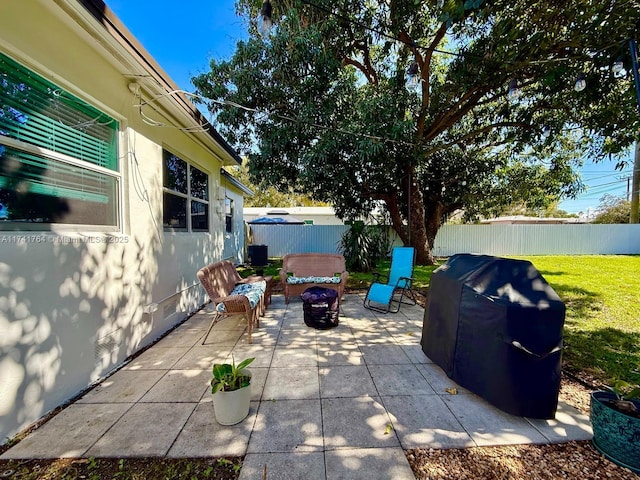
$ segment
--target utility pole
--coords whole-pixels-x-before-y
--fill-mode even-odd
[[[640,180],[640,142],[636,141],[635,149],[634,162],[633,174],[631,192],[631,206],[630,219],[629,223],[634,224],[640,223],[639,214],[639,206]]]
[[[628,203],[630,201],[631,187],[631,180],[632,176],[626,175],[628,176],[623,177],[623,179],[626,179],[627,185],[626,197],[625,198]]]
[[[640,179],[640,146],[638,140],[636,140],[632,187],[630,220],[629,223],[635,224],[639,223],[639,201]],[[638,66],[637,46],[636,45],[635,39],[631,39],[629,43],[631,56],[633,74],[636,92],[636,97],[638,110],[640,113],[640,74]]]

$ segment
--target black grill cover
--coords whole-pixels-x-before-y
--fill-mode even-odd
[[[320,287],[310,287],[301,294],[301,298],[303,302],[304,321],[306,325],[318,329],[329,329],[339,325],[339,303],[338,292],[332,289]]]
[[[421,343],[424,353],[444,370],[447,375],[459,385],[475,393],[505,412],[524,417],[548,419],[555,417],[560,384],[562,336],[565,314],[565,305],[531,262],[483,255],[457,254],[432,273],[428,304],[425,310]]]

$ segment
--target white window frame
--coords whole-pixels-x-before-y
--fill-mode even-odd
[[[167,148],[163,148],[162,160],[163,176],[163,206],[164,204],[164,195],[167,194],[186,199],[186,228],[176,228],[165,225],[164,210],[163,211],[163,228],[165,232],[197,233],[207,234],[212,232],[211,202],[210,197],[211,176],[207,171],[176,154],[171,150]],[[183,161],[186,165],[186,185],[187,193],[180,192],[164,186],[164,175],[166,166],[165,155],[167,153]],[[203,199],[195,197],[191,194],[191,169],[193,168],[206,175],[207,179],[207,194],[209,199]],[[208,206],[207,213],[207,230],[193,230],[191,208],[192,202],[204,204]]]
[[[122,232],[122,213],[121,208],[122,204],[121,200],[122,196],[122,175],[120,171],[116,171],[60,153],[30,144],[8,137],[0,135],[0,143],[8,146],[12,148],[36,155],[38,155],[111,177],[116,181],[116,196],[113,200],[116,204],[115,210],[116,220],[115,225],[77,224],[69,224],[53,222],[47,223],[7,222],[9,229],[2,229],[2,224],[0,224],[0,229],[7,232],[16,231],[50,231],[52,226],[58,231],[72,231],[76,232],[85,231],[108,232]]]
[[[10,73],[7,85],[23,85],[21,78],[25,78],[23,92],[28,92],[33,88],[33,95],[40,99],[48,98],[45,87],[53,90],[55,94],[65,98],[67,102],[76,101],[78,115],[87,115],[87,109],[101,115],[93,121],[97,123],[103,121],[114,122],[111,154],[103,158],[108,162],[113,162],[113,168],[108,168],[97,163],[81,159],[83,146],[78,147],[73,143],[66,144],[68,148],[55,151],[56,147],[49,145],[44,136],[34,136],[40,130],[27,127],[24,131],[30,132],[22,138],[19,133],[5,122],[5,135],[0,134],[0,144],[21,153],[64,164],[80,170],[95,173],[113,180],[112,189],[105,189],[105,194],[112,210],[108,212],[110,224],[82,223],[66,223],[58,221],[28,221],[28,219],[8,219],[0,222],[0,231],[8,233],[21,231],[42,232],[61,231],[78,232],[85,231],[122,233],[123,220],[123,192],[122,167],[118,157],[122,142],[122,123],[112,115],[77,96],[70,89],[51,82],[47,77],[20,61],[9,56],[3,50],[0,54],[2,64],[7,67],[7,72],[15,73],[14,78]],[[13,96],[5,96],[3,91],[4,106],[22,113],[27,117],[33,117],[33,110],[25,107],[24,113],[20,104],[15,104]],[[57,199],[74,198],[66,196],[60,192],[55,192],[56,184],[42,183],[55,191],[48,194]],[[41,112],[41,119],[53,119],[50,115]],[[11,179],[11,172],[5,173],[5,177]],[[62,192],[68,187],[60,186]]]

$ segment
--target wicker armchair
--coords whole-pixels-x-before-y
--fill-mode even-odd
[[[248,343],[252,342],[251,337],[254,323],[259,329],[259,317],[263,315],[270,298],[271,277],[252,276],[244,279],[240,276],[232,263],[228,261],[220,261],[201,268],[197,273],[197,277],[211,300],[214,304],[216,309],[215,315],[202,343],[204,345],[214,325],[220,320],[229,316],[241,314],[247,321],[247,327]],[[256,288],[243,289],[242,285],[250,285],[255,284]],[[244,290],[248,293],[233,293]],[[259,294],[259,298],[253,297]]]

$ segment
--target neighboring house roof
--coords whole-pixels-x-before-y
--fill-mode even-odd
[[[237,188],[245,194],[249,196],[253,196],[254,192],[235,178],[230,173],[223,169],[221,169],[220,172],[222,177],[226,179]]]
[[[246,223],[249,224],[276,224],[303,225],[306,223],[304,221],[298,218],[288,214],[288,212],[280,210],[270,212],[265,216],[257,218]]]
[[[214,128],[184,93],[180,93],[179,88],[168,75],[102,0],[78,0],[79,4],[83,6],[90,14],[104,26],[106,31],[132,56],[137,64],[142,65],[145,71],[144,75],[138,74],[134,71],[130,72],[129,78],[133,84],[140,84],[152,93],[159,89],[166,97],[157,101],[171,102],[181,110],[186,116],[190,117],[193,124],[191,128],[197,127],[201,131],[205,132],[214,142],[222,148],[221,156],[224,164],[241,164],[242,160],[239,155]]]
[[[286,214],[301,215],[299,216],[310,215],[335,215],[334,207],[245,207],[243,213],[246,215],[259,215],[261,216],[269,214],[273,212],[283,212]]]

